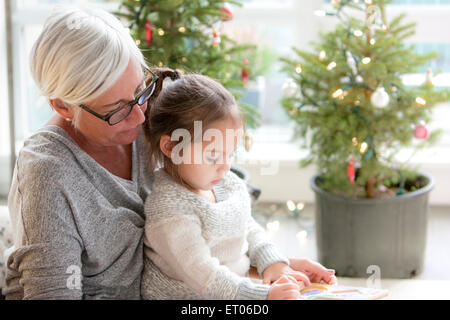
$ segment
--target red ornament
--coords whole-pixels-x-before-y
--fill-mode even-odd
[[[241,73],[242,81],[245,83],[247,83],[249,79],[249,75],[246,69],[244,68],[243,68]]]
[[[416,138],[421,139],[426,139],[428,136],[428,130],[425,125],[421,124],[419,125],[417,125],[414,131],[414,134]]]
[[[353,184],[355,180],[355,171],[354,162],[354,158],[352,157],[349,161],[347,168],[347,173],[350,183],[352,183]]]
[[[146,35],[146,40],[147,46],[151,46],[152,42],[153,25],[152,22],[148,21],[145,25]]]
[[[233,16],[234,16],[233,12],[228,4],[225,4],[223,8],[222,7],[221,12],[223,12],[227,14],[227,17],[222,17],[221,20],[224,21],[228,21],[232,20]]]

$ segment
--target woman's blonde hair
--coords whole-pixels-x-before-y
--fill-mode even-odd
[[[113,85],[125,70],[131,58],[133,58],[144,67],[147,67],[144,57],[127,30],[115,16],[101,9],[91,6],[56,6],[55,9],[46,21],[43,30],[33,46],[30,55],[31,74],[42,94],[49,99],[59,99],[72,106],[88,102],[97,98]],[[74,108],[75,114],[73,124],[77,126],[80,108]]]

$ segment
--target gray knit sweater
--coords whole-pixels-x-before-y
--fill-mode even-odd
[[[132,146],[132,180],[126,180],[113,175],[82,150],[64,130],[56,126],[48,126],[41,129],[27,140],[18,157],[9,196],[9,210],[13,227],[15,250],[8,259],[6,289],[2,292],[10,299],[140,299],[140,286],[143,261],[144,200],[150,192],[153,176],[148,169],[148,147],[141,133]]]
[[[163,170],[159,170],[154,173],[154,187],[145,204],[146,221],[144,242],[145,246],[144,271],[142,278],[142,297],[146,299],[266,299],[270,286],[257,284],[247,277],[250,265],[255,266],[260,275],[271,264],[277,261],[290,262],[276,250],[273,244],[266,239],[265,232],[254,220],[251,215],[250,199],[245,183],[232,172],[228,172],[224,179],[212,189],[218,202],[213,203],[190,191],[177,183]]]

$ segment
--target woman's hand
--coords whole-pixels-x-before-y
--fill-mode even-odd
[[[311,282],[315,283],[319,283],[322,281],[330,285],[337,284],[337,279],[335,275],[335,270],[326,268],[319,263],[312,261],[308,259],[296,258],[289,259],[291,268],[296,271],[306,275],[310,280]]]
[[[263,284],[271,284],[279,279],[284,275],[288,276],[298,281],[302,281],[305,286],[310,286],[311,282],[307,275],[299,270],[295,270],[286,264],[282,262],[276,262],[271,265],[264,270],[263,274]]]

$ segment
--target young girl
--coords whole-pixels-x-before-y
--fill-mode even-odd
[[[146,221],[144,242],[145,246],[144,271],[142,276],[141,291],[143,299],[297,299],[299,295],[298,279],[309,285],[308,277],[287,267],[289,261],[277,251],[265,236],[265,231],[252,219],[250,200],[245,183],[230,170],[230,161],[244,132],[244,118],[232,95],[219,83],[205,76],[194,74],[181,76],[178,72],[166,69],[155,69],[154,73],[160,78],[154,93],[149,103],[144,131],[150,144],[151,167],[155,169],[152,193],[148,196],[145,206]],[[269,266],[283,264],[292,271],[291,275],[278,274],[274,284],[258,284],[248,278],[251,266],[255,267],[260,277]],[[166,76],[173,80],[162,88]]]

